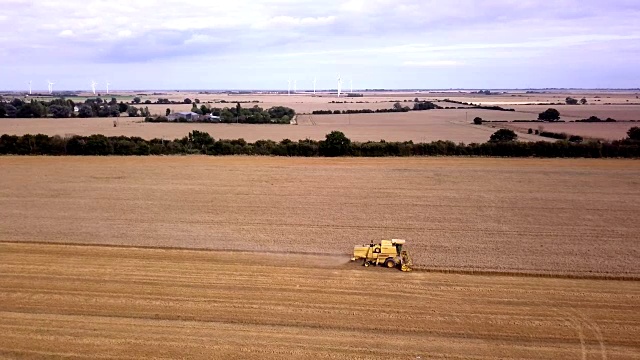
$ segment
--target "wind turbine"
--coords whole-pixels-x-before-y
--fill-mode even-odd
[[[96,87],[98,83],[93,80],[91,82],[91,86],[93,94],[96,95]]]
[[[342,84],[342,79],[340,75],[341,74],[338,74],[337,79],[337,93],[338,97],[340,97]]]
[[[313,83],[313,93],[315,96],[316,92],[316,82],[317,80],[314,76]]]
[[[110,83],[107,79],[106,84],[106,93],[109,94],[109,87]]]
[[[33,94],[32,93],[32,82],[31,80],[28,82],[29,86],[29,95]]]
[[[353,93],[353,81],[354,80],[350,79],[350,93]]]
[[[292,94],[291,93],[291,79],[289,79],[288,82],[288,95]]]
[[[48,81],[48,88],[49,94],[52,94],[53,92],[53,85],[56,83],[54,83],[49,80]]]

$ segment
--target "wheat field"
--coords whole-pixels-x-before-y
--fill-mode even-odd
[[[635,160],[443,158],[299,158],[183,156],[161,157],[6,157],[0,157],[0,358],[92,358],[393,359],[453,358],[458,359],[639,359],[640,348],[640,252],[637,215],[640,205],[640,165]],[[416,265],[413,272],[367,267],[350,262],[351,246],[390,237],[405,238]]]
[[[529,278],[523,277],[446,275],[421,272],[404,273],[341,263],[341,259],[328,256],[261,254],[253,253],[7,243],[0,244],[0,358],[63,358],[86,359],[104,358],[295,359],[409,359],[445,358],[466,359],[638,359],[640,344],[639,282]]]
[[[640,207],[640,163],[631,160],[434,158],[354,159],[177,156],[173,157],[0,157],[0,241],[28,241],[177,247],[349,255],[353,245],[386,238],[406,238],[418,265],[425,268],[529,273],[617,276],[640,276],[640,244],[637,237],[640,227],[637,217]]]

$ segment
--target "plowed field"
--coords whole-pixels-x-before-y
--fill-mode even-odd
[[[311,359],[410,359],[445,358],[468,359],[640,359],[640,282],[552,279],[520,277],[448,275],[423,272],[403,273],[394,270],[366,268],[347,263],[345,257],[127,248],[110,247],[0,243],[0,358],[94,358]]]

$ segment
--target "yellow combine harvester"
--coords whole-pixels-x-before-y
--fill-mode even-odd
[[[364,266],[377,265],[383,265],[389,268],[399,268],[403,271],[412,271],[412,260],[407,250],[403,250],[403,246],[406,241],[399,239],[392,239],[390,240],[382,240],[379,244],[374,244],[373,241],[368,245],[359,246],[355,246],[352,261],[362,260]]]

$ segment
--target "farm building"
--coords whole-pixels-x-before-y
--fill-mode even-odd
[[[175,112],[177,113],[172,113],[167,116],[168,121],[177,121],[180,119],[185,119],[189,122],[199,121],[200,119],[200,115],[196,113],[192,112]]]
[[[177,113],[172,113],[167,116],[168,121],[180,121],[180,119],[184,119],[188,122],[220,122],[220,116],[213,116],[209,114],[203,115],[193,112],[175,112]]]

